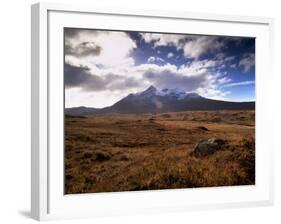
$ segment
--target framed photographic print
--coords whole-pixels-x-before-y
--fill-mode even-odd
[[[272,74],[272,19],[240,16],[233,16],[178,12],[97,9],[93,7],[40,3],[32,6],[32,200],[32,217],[39,220],[66,218],[105,216],[141,213],[183,211],[190,209],[255,206],[272,204],[273,198],[272,183],[273,179],[271,138],[269,125],[271,105],[267,98]]]

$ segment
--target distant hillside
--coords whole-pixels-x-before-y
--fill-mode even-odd
[[[93,108],[81,106],[81,107],[66,108],[65,110],[65,114],[67,115],[74,116],[85,116],[94,114],[98,111],[101,109],[99,109]]]

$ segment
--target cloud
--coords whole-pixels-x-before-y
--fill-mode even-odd
[[[152,56],[148,58],[147,61],[149,63],[155,62],[156,60],[156,58]]]
[[[89,68],[81,66],[73,66],[69,64],[65,64],[64,67],[64,81],[66,88],[69,88],[76,87],[82,84],[88,80],[90,76],[91,76],[89,72]]]
[[[92,56],[96,56],[100,54],[102,49],[101,47],[97,45],[93,42],[83,42],[73,47],[67,43],[65,46],[65,55],[72,55],[79,58],[82,57]]]
[[[175,55],[171,52],[170,52],[167,54],[167,58],[171,58]]]
[[[134,69],[136,69],[134,74],[137,72],[141,73],[143,78],[143,82],[146,83],[157,86],[159,88],[179,88],[188,92],[196,92],[200,88],[215,89],[219,85],[218,80],[223,75],[219,73],[212,73],[208,66],[210,64],[205,62],[194,62],[188,65],[183,66],[179,68],[174,65],[168,64],[161,66],[153,64],[146,64],[139,66]]]
[[[106,67],[111,67],[126,63],[127,63],[129,59],[131,64],[133,60],[130,56],[134,48],[136,48],[136,44],[134,40],[125,32],[118,32],[100,31],[83,29],[79,30],[69,29],[65,29],[65,41],[66,53],[65,57],[66,61],[77,66],[81,64],[85,65],[89,67],[99,64]]]
[[[229,87],[240,86],[251,85],[255,84],[255,81],[249,80],[251,81],[247,81],[237,82],[231,83],[221,86],[224,87]]]
[[[228,83],[232,81],[230,78],[226,77],[221,77],[223,78],[218,79],[218,83],[222,85],[223,84],[224,84]]]
[[[65,69],[64,75],[65,79],[65,88],[79,88],[85,91],[105,91],[110,89],[112,91],[118,91],[130,88],[139,86],[139,82],[136,78],[132,77],[127,77],[123,75],[114,74],[109,71],[103,75],[99,75],[93,74],[89,68],[81,66],[76,66],[65,63],[64,69]]]
[[[166,69],[162,69],[158,70],[149,69],[148,71],[144,72],[143,77],[153,84],[154,85],[161,89],[168,88],[177,88],[190,92],[194,91],[198,88],[202,87],[208,84],[208,79],[207,75],[203,74],[198,76],[184,76],[180,71],[176,71],[174,72],[170,70]]]
[[[227,96],[228,95],[232,93],[229,91],[221,91],[220,89],[212,88],[199,88],[197,91],[198,94],[205,97],[218,100],[225,100]]]
[[[235,43],[239,41],[239,38],[223,38],[215,36],[204,36],[192,35],[170,34],[148,33],[140,33],[143,40],[147,43],[151,43],[154,48],[164,46],[174,46],[178,50],[183,50],[183,55],[187,58],[198,60],[202,56],[208,53],[214,53],[219,52],[218,56],[225,57],[224,54],[220,52],[227,45],[227,42],[231,41]],[[225,60],[230,61],[234,60],[234,56],[230,56],[225,58]],[[169,53],[168,58],[173,56],[172,53]]]
[[[143,40],[147,43],[152,43],[154,47],[165,46],[173,46],[180,47],[181,45],[181,39],[182,41],[185,37],[186,39],[186,35],[174,34],[169,34],[151,33],[140,33],[141,36]]]
[[[159,62],[165,62],[165,60],[159,57],[155,57],[151,56],[152,57],[149,57],[147,61],[148,63]]]
[[[184,54],[187,58],[191,58],[196,59],[200,58],[201,56],[207,53],[213,53],[218,51],[222,49],[225,45],[223,41],[220,38],[211,36],[199,36],[201,37],[193,38],[193,40],[189,41],[185,44],[183,48]]]
[[[231,56],[227,57],[223,60],[226,62],[230,62],[234,60],[235,58],[235,56]]]
[[[158,88],[162,89],[167,88],[179,88],[188,92],[197,92],[203,96],[210,96],[220,98],[223,96],[223,92],[218,88],[221,85],[231,81],[227,78],[225,78],[223,73],[212,71],[213,66],[220,65],[221,61],[204,60],[196,61],[180,67],[167,63],[162,65],[154,64],[146,64],[126,66],[125,67],[119,66],[112,68],[99,68],[91,69],[86,67],[76,66],[65,64],[65,82],[67,88],[79,88],[84,91],[102,91],[123,92],[124,95],[134,92],[141,91],[149,85],[154,85]]]
[[[242,59],[241,59],[239,63],[239,67],[242,67],[244,72],[246,73],[247,72],[253,67],[255,66],[255,55],[252,53],[248,54],[245,54]]]
[[[86,67],[81,66],[77,66],[71,65],[66,63],[64,66],[64,71],[65,87],[68,88],[73,88],[77,87],[84,88],[86,89],[90,87],[95,90],[103,90],[106,84],[104,80],[101,78],[90,73],[90,69]]]

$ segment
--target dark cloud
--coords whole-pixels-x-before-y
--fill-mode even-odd
[[[110,90],[120,90],[129,89],[137,87],[139,87],[141,83],[139,81],[133,77],[127,77],[111,74],[109,74],[105,76],[105,79],[108,83],[107,88]]]
[[[99,55],[102,49],[102,48],[93,42],[84,42],[80,43],[74,47],[69,43],[66,43],[65,46],[65,55],[72,55],[79,58],[82,57],[90,56],[94,56]]]
[[[162,71],[156,71],[158,72],[152,71],[148,71],[144,72],[143,77],[148,80],[156,86],[160,88],[178,88],[187,91],[194,91],[199,88],[203,87],[206,85],[210,84],[210,80],[207,78],[208,74],[203,73],[199,75],[191,76],[184,76],[181,74],[176,73],[168,70],[164,70]]]
[[[110,34],[112,32],[110,31],[105,31],[107,30],[102,31],[93,29],[88,29],[72,28],[64,28],[64,32],[66,40],[67,39],[72,39],[76,38],[80,35],[90,34],[91,35],[99,35],[101,32],[104,33]],[[118,32],[117,30],[116,32]]]
[[[66,88],[71,88],[78,87],[88,89],[88,88],[94,90],[102,90],[106,84],[105,81],[98,76],[94,75],[91,74],[89,68],[81,66],[75,66],[65,63],[64,70],[65,84]]]
[[[75,87],[80,88],[85,91],[102,91],[109,90],[113,91],[136,87],[140,85],[139,81],[132,77],[126,77],[110,73],[105,75],[102,77],[92,74],[90,72],[89,68],[81,66],[75,66],[65,63],[65,72],[64,70],[65,78],[65,84],[66,88],[73,88]]]

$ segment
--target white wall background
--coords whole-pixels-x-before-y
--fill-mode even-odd
[[[29,218],[30,198],[30,5],[37,1],[25,0],[2,0],[0,10],[0,83],[0,223],[30,223],[35,222]],[[281,197],[280,193],[281,185],[280,166],[281,150],[279,139],[281,122],[280,116],[281,112],[280,87],[281,83],[279,63],[280,57],[281,25],[281,15],[277,0],[261,0],[257,1],[245,0],[191,0],[174,0],[170,1],[158,0],[104,0],[100,1],[86,0],[77,1],[73,0],[66,1],[58,0],[55,2],[67,2],[83,4],[91,4],[112,8],[117,7],[122,8],[153,9],[231,14],[275,17],[276,21],[275,32],[275,74],[266,74],[272,81],[272,88],[276,89],[274,97],[277,106],[271,111],[276,121],[272,126],[272,139],[275,143],[275,203],[274,207],[268,207],[188,212],[184,213],[160,214],[141,216],[133,216],[113,218],[105,218],[93,220],[79,220],[79,223],[112,223],[116,224],[135,223],[159,223],[163,224],[170,223],[229,223],[281,223]],[[58,222],[60,223],[78,223],[77,220]]]

